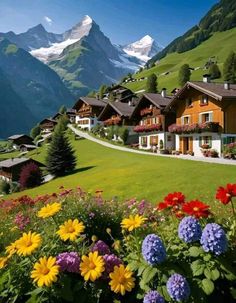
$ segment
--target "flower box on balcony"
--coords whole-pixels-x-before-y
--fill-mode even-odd
[[[111,118],[104,121],[104,125],[106,126],[117,125],[121,122],[121,118],[119,117],[115,117],[117,118]]]
[[[150,125],[138,125],[135,127],[134,128],[134,132],[140,133],[143,132],[148,132],[157,131],[161,130],[162,126],[161,124],[154,124]]]
[[[140,115],[143,116],[147,115],[148,114],[152,114],[153,110],[152,108],[144,108],[146,109],[142,109],[140,112]]]
[[[217,122],[206,122],[204,123],[198,123],[182,125],[172,124],[168,129],[170,133],[181,134],[199,133],[206,132],[218,132],[219,130],[219,123]]]

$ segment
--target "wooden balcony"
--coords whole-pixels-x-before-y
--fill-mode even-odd
[[[103,122],[105,126],[117,125],[121,123],[122,120],[121,117],[117,116],[118,117],[113,117],[109,119],[108,119]]]
[[[182,125],[172,124],[168,129],[170,133],[181,134],[199,133],[206,132],[218,132],[220,131],[220,127],[218,122],[206,122],[204,123],[198,123]]]
[[[134,129],[134,131],[138,133],[145,132],[149,132],[158,131],[162,130],[162,124],[152,124],[148,125],[137,125]]]

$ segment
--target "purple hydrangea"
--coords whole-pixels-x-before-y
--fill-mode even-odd
[[[79,271],[80,262],[80,258],[77,253],[78,252],[63,252],[65,253],[60,253],[56,258],[56,263],[60,266],[60,270],[74,273],[78,273]]]
[[[110,254],[110,250],[108,245],[104,242],[101,240],[97,241],[91,248],[92,253],[93,252],[98,251],[99,254],[101,255]]]
[[[103,256],[103,257],[105,264],[105,272],[104,272],[106,277],[108,277],[111,272],[113,272],[115,266],[118,266],[123,263],[121,259],[115,255],[113,254],[107,254]]]
[[[178,230],[178,234],[179,238],[183,240],[184,242],[189,243],[200,240],[202,231],[201,232],[201,227],[198,221],[198,220],[193,217],[189,216],[182,219],[179,225]]]
[[[142,253],[143,257],[147,263],[151,265],[155,265],[163,262],[166,258],[166,251],[162,241],[157,235],[153,234],[149,234],[144,240],[142,244]]]
[[[156,291],[151,290],[151,291],[148,292],[144,297],[143,303],[165,303],[165,301],[163,297]]]
[[[218,256],[225,252],[227,249],[228,244],[227,241],[226,235],[224,231],[221,227],[221,226],[215,223],[210,223],[205,226],[205,227],[202,233],[202,234],[200,242],[204,251],[207,252],[212,252],[216,255]]]
[[[190,294],[190,288],[188,283],[186,279],[182,275],[178,274],[174,274],[168,279],[167,284],[167,290],[171,298],[176,301],[179,302],[186,300],[187,300]]]

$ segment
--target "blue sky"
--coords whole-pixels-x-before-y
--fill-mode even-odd
[[[78,22],[84,15],[88,15],[94,19],[100,26],[101,30],[110,38],[113,43],[120,44],[125,44],[139,39],[143,36],[147,34],[151,35],[156,41],[165,46],[175,38],[183,33],[198,22],[201,18],[214,4],[218,2],[217,0],[0,0],[0,32],[4,32],[12,30],[18,33],[25,31],[29,28],[42,23],[48,31],[60,33],[68,29]]]

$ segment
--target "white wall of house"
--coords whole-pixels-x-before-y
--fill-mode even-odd
[[[81,118],[77,115],[75,120],[76,124],[82,128],[80,129],[88,129],[90,131],[95,125],[96,127],[96,125],[101,123],[102,122],[98,121],[97,117],[87,117]]]
[[[160,146],[160,142],[162,139],[163,143],[163,147],[166,149],[174,149],[175,147],[175,137],[173,134],[166,132],[159,132],[157,133],[153,133],[149,134],[143,133],[139,134],[139,148],[142,149],[147,150],[152,149],[151,141],[151,137],[154,136],[158,136],[158,142],[157,147],[159,150]],[[143,146],[142,141],[143,143],[143,137],[146,137],[147,139],[147,146]]]

